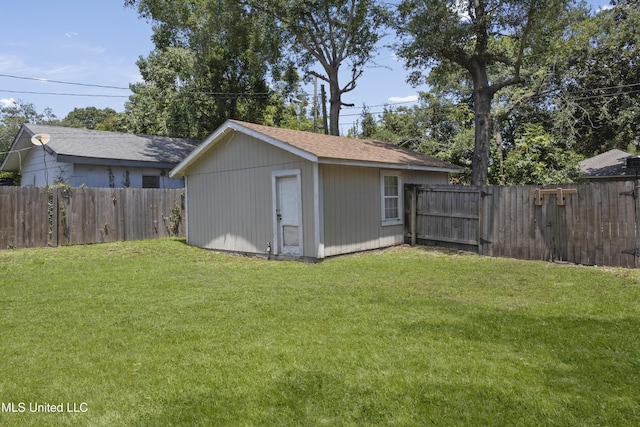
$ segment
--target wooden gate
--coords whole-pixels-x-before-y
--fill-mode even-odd
[[[640,182],[627,181],[575,184],[556,186],[516,186],[510,187],[494,186],[474,187],[452,186],[405,186],[405,205],[407,209],[405,218],[407,242],[472,250],[484,255],[566,262],[587,265],[603,265],[629,267],[640,267]]]
[[[448,186],[422,186],[406,185],[405,190],[406,206],[410,206],[409,215],[406,223],[410,225],[409,235],[412,239],[411,243],[449,247],[477,251],[480,240],[481,197],[483,193],[478,187]]]

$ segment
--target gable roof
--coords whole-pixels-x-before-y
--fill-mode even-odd
[[[114,165],[134,167],[147,167],[172,168],[193,150],[200,143],[196,140],[141,135],[45,125],[24,124],[12,144],[9,153],[2,164],[0,170],[15,171],[19,170],[26,153],[31,149],[39,148],[31,143],[30,139],[33,135],[43,133],[50,135],[50,140],[44,148],[60,162],[100,165]]]
[[[613,149],[582,161],[579,164],[583,177],[590,179],[621,177],[634,178],[637,170],[626,168],[626,159],[633,156],[631,154],[618,149]]]
[[[385,142],[372,140],[348,138],[287,129],[278,128],[233,120],[227,120],[196,149],[171,171],[170,177],[184,176],[188,167],[192,164],[229,133],[238,132],[251,136],[315,163],[326,164],[339,164],[357,166],[378,167],[445,172],[462,172],[461,168],[450,163],[407,149]]]

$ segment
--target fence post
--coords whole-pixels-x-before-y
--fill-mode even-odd
[[[58,209],[59,211],[58,202],[58,193],[59,189],[56,187],[51,187],[50,190],[52,193],[52,201],[51,212],[52,216],[50,220],[51,242],[51,246],[56,247],[58,246]]]
[[[411,185],[410,190],[411,199],[410,200],[410,225],[411,243],[412,247],[416,245],[417,237],[417,185]]]
[[[635,218],[635,242],[636,242],[634,250],[634,264],[635,268],[640,267],[640,254],[637,252],[640,247],[640,196],[640,180],[636,180],[634,183],[634,200],[635,204],[634,208]]]
[[[478,254],[483,255],[484,253],[483,242],[485,241],[484,236],[484,203],[485,197],[483,197],[483,193],[485,193],[486,186],[481,186],[478,192],[478,234],[477,238],[478,246],[477,245]]]

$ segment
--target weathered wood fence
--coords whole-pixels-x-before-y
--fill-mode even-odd
[[[118,241],[149,239],[174,236],[184,236],[185,222],[183,193],[182,189],[83,188],[38,188],[0,187],[0,249],[28,247],[74,245]]]
[[[636,267],[640,266],[640,182],[627,181],[549,186],[522,186],[508,187],[494,186],[474,187],[452,186],[405,186],[406,237],[408,242],[451,247],[476,251],[483,255],[571,262],[576,264]]]

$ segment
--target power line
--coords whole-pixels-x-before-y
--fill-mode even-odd
[[[128,98],[130,95],[117,95],[95,94],[85,94],[69,93],[47,92],[26,91],[10,90],[0,89],[0,92],[23,94],[45,95],[62,96],[88,97],[98,97],[121,98]]]
[[[28,77],[11,75],[7,74],[0,74],[0,77],[4,77],[9,78],[25,80],[36,81],[46,83],[51,83],[71,85],[79,86],[92,87],[112,89],[125,90],[130,90],[130,87],[123,87],[103,85],[82,83],[76,82],[72,82],[53,80],[42,78]]]

